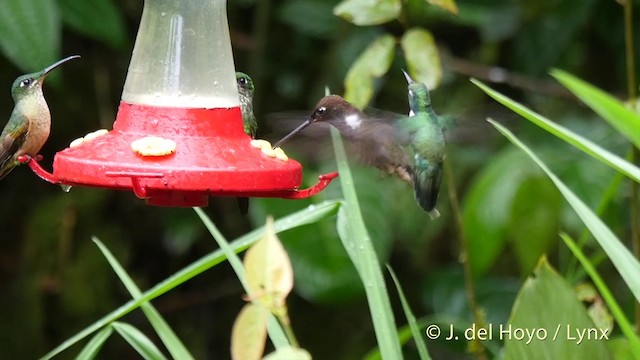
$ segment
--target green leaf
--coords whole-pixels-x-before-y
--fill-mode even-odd
[[[395,323],[387,290],[378,259],[373,248],[371,241],[363,221],[353,181],[341,138],[338,130],[332,127],[331,131],[338,170],[340,174],[340,182],[345,200],[338,213],[337,226],[339,234],[345,248],[356,268],[365,287],[365,291],[367,298],[378,344],[383,358],[388,359],[402,359],[402,354],[396,331]]]
[[[636,359],[640,359],[640,339],[636,333],[634,328],[627,318],[604,280],[600,276],[593,264],[589,260],[571,237],[567,234],[560,234],[561,238],[579,261],[597,288],[600,295],[601,295],[616,321],[620,329],[627,339],[629,348],[636,354]]]
[[[113,322],[112,325],[115,330],[146,360],[165,360],[166,358],[147,336],[139,330],[130,324],[119,322]]]
[[[345,0],[336,6],[333,11],[334,14],[356,25],[362,26],[377,25],[382,24],[397,18],[400,15],[402,4],[400,0]]]
[[[109,338],[113,331],[113,328],[110,326],[105,326],[101,331],[97,332],[78,355],[75,360],[90,360],[95,358],[106,341]]]
[[[395,39],[389,34],[384,34],[371,43],[367,48],[356,60],[347,73],[345,80],[345,93],[344,98],[355,106],[361,109],[367,106],[373,96],[374,90],[373,80],[386,74],[393,60],[395,45]]]
[[[504,359],[609,359],[610,355],[606,346],[606,341],[591,338],[578,342],[578,331],[583,331],[594,328],[594,324],[589,317],[583,305],[578,300],[574,291],[549,265],[544,256],[535,271],[535,276],[527,279],[523,285],[515,301],[509,322],[498,329],[505,340]],[[522,333],[523,338],[519,338],[518,331]],[[532,336],[526,335],[528,331]]]
[[[0,4],[1,9],[0,14],[0,49],[4,55],[12,61],[17,67],[26,72],[30,72],[42,69],[56,61],[59,57],[61,45],[61,23],[58,10],[57,2],[48,0],[3,0]]]
[[[626,284],[634,295],[637,301],[640,301],[640,264],[634,256],[606,225],[582,201],[524,144],[519,140],[507,129],[492,120],[489,120],[491,124],[513,143],[529,155],[545,172],[551,179],[573,209],[595,238],[607,255],[622,277]]]
[[[88,36],[105,42],[115,48],[122,48],[126,42],[126,36],[123,16],[122,15],[112,0],[58,0],[62,20],[71,27],[79,32]]]
[[[529,273],[537,261],[556,237],[560,209],[558,205],[562,198],[540,170],[527,164],[527,156],[517,149],[506,148],[494,157],[490,164],[484,167],[474,180],[465,198],[463,214],[463,223],[467,237],[470,262],[475,276],[481,276],[490,269],[510,242],[524,272]],[[530,221],[529,212],[535,215],[541,221]],[[528,230],[533,230],[536,235],[531,234]]]
[[[168,324],[151,303],[147,302],[140,305],[141,309],[172,356],[177,359],[193,359],[193,357]],[[118,261],[104,244],[97,238],[93,236],[93,240],[99,248],[131,295],[135,299],[139,299],[142,294],[140,290]]]
[[[458,8],[456,3],[455,0],[427,0],[427,2],[435,6],[437,6],[453,14],[458,14]]]
[[[243,307],[235,321],[232,329],[231,340],[231,354],[233,359],[241,360],[242,359],[252,360],[253,359],[258,360],[262,358],[265,346],[267,331],[267,321],[269,313],[265,307],[258,303],[249,303]]]
[[[432,34],[427,30],[420,28],[412,28],[403,35],[401,42],[401,46],[404,52],[409,72],[414,80],[426,84],[429,89],[434,89],[440,84],[442,77],[442,68],[438,50]]]
[[[423,360],[427,359],[431,359],[428,352],[424,338],[423,332],[419,328],[415,317],[408,303],[403,291],[400,283],[395,273],[389,265],[386,266],[396,287],[404,312],[420,357]]]
[[[633,143],[636,147],[640,147],[640,116],[634,111],[626,107],[623,103],[601,90],[563,71],[555,69],[551,73],[552,75],[606,121],[610,123],[614,128]]]
[[[218,249],[202,257],[143,293],[139,299],[129,301],[84,329],[75,335],[71,337],[42,357],[42,359],[49,359],[63,351],[94,332],[134,310],[142,304],[151,300],[167,292],[220,263],[226,259],[222,250]],[[340,207],[341,203],[337,201],[328,201],[304,209],[279,219],[274,224],[277,232],[312,223],[334,216]],[[234,252],[241,252],[263,236],[265,227],[261,227],[237,239],[230,244]]]
[[[640,169],[622,158],[601,147],[595,143],[568,129],[555,123],[507,97],[497,92],[476,79],[471,79],[471,82],[482,89],[487,94],[516,113],[559,138],[574,146],[580,150],[618,171],[637,182],[640,182]]]

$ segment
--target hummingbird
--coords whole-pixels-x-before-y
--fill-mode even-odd
[[[439,213],[435,207],[437,202],[442,176],[442,167],[445,156],[445,136],[444,132],[445,120],[435,113],[432,106],[429,91],[425,84],[414,80],[403,70],[404,75],[408,84],[409,117],[398,122],[410,136],[410,146],[414,153],[413,170],[413,177],[414,193],[416,200],[423,209],[427,212],[432,219],[439,217]]]
[[[252,138],[255,138],[257,130],[257,122],[253,112],[253,103],[252,105],[254,90],[254,85],[252,79],[247,74],[240,72],[236,72],[236,77],[241,109],[243,121],[244,132]]]
[[[242,72],[236,72],[237,85],[240,101],[241,113],[242,115],[244,132],[252,138],[255,138],[257,130],[257,122],[253,112],[253,105],[254,85],[252,79],[246,74]],[[237,200],[238,206],[242,215],[246,215],[248,213],[249,203],[249,199],[240,197]]]
[[[413,185],[413,170],[409,157],[402,147],[403,137],[394,124],[377,117],[368,115],[363,112],[338,95],[328,95],[318,101],[308,119],[291,132],[276,143],[273,147],[278,147],[295,134],[312,124],[319,122],[325,122],[338,129],[343,137],[363,164],[375,167],[389,174],[394,174],[409,184]]]
[[[25,155],[35,157],[49,137],[51,121],[51,115],[43,93],[42,85],[47,75],[54,69],[66,62],[81,57],[77,54],[63,59],[47,67],[41,71],[20,76],[13,83],[11,92],[15,105],[9,120],[0,135],[0,179],[4,178],[13,168],[20,164],[18,157]]]

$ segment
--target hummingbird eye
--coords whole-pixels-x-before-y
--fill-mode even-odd
[[[21,84],[20,82],[20,87],[25,87],[29,86],[32,82],[32,80],[30,79],[24,79],[26,80],[22,80]]]
[[[248,81],[244,78],[239,78],[238,80],[241,85],[245,85],[247,82]]]
[[[326,109],[326,107],[320,107],[316,109],[315,114],[318,115],[323,115],[325,113]]]

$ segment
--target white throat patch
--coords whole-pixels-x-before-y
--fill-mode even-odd
[[[350,128],[354,130],[358,128],[360,125],[362,121],[358,114],[352,114],[345,117],[345,122]]]
[[[411,117],[415,116],[415,114],[413,110],[410,110],[409,115],[409,117]]]

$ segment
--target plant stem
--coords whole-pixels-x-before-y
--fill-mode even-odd
[[[464,230],[462,217],[455,185],[454,176],[450,161],[452,160],[448,160],[443,163],[449,198],[453,214],[458,229],[460,246],[460,260],[463,266],[466,297],[475,323],[478,328],[485,328],[485,321],[483,313],[478,304],[470,260],[468,254],[468,241]],[[487,360],[486,350],[481,341],[474,339],[470,347],[472,353],[477,354],[478,359]]]
[[[633,39],[633,7],[632,0],[627,0],[623,2],[624,13],[625,33],[626,73],[627,71],[627,89],[629,102],[635,102],[636,98],[636,90],[635,67]],[[637,259],[640,259],[640,231],[638,222],[640,221],[638,203],[638,185],[635,181],[631,181],[631,200],[630,204],[631,230],[631,238],[634,254]],[[636,333],[640,333],[640,303],[636,301]],[[631,162],[635,163],[639,156],[638,149],[632,145],[632,151]]]

